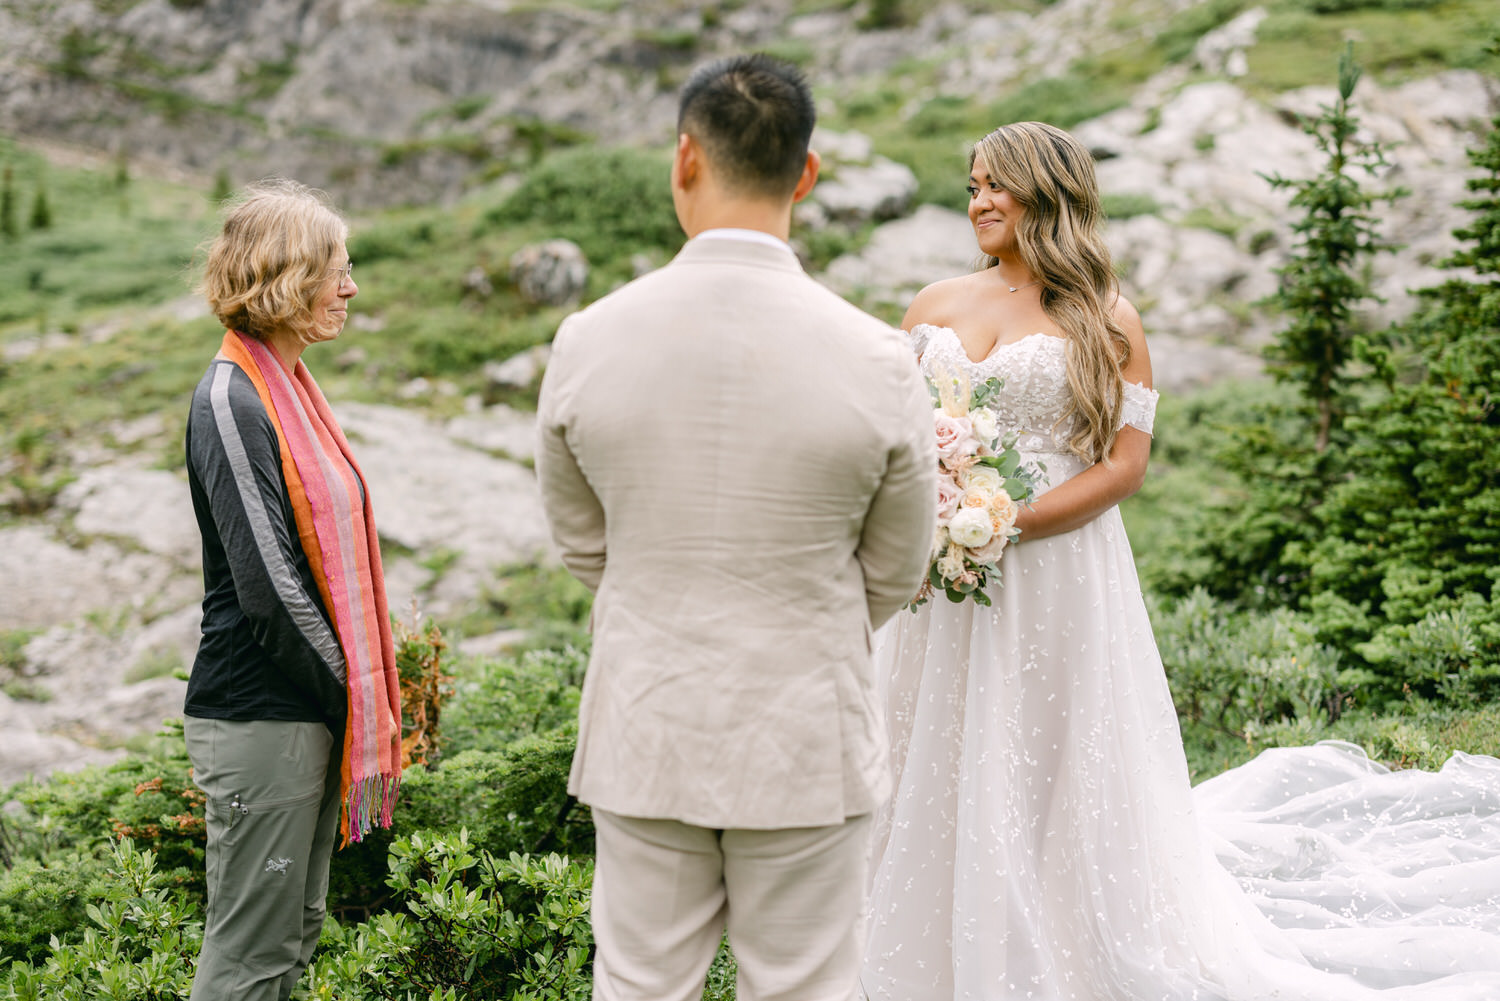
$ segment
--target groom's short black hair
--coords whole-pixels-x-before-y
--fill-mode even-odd
[[[696,138],[715,167],[729,180],[764,196],[790,197],[802,174],[816,117],[812,93],[797,67],[760,53],[722,58],[696,69],[684,85],[679,102],[678,131]]]

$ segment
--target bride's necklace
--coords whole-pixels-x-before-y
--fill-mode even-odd
[[[1031,287],[1040,284],[1040,280],[1036,280],[1020,285],[1012,285],[1001,275],[1000,275],[1002,283],[1005,284],[1010,293],[1015,293],[1023,289]],[[997,275],[1001,273],[997,270]]]

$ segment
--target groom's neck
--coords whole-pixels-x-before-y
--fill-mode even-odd
[[[689,239],[709,229],[736,228],[765,232],[784,241],[789,240],[791,204],[758,200],[740,200],[722,199],[699,204],[680,221]]]

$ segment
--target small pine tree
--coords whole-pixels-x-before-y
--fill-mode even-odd
[[[866,30],[899,28],[909,23],[910,19],[907,14],[903,0],[871,0],[866,12],[859,22],[859,27]]]
[[[8,165],[0,176],[0,234],[9,239],[13,239],[17,236],[13,184],[13,170]]]
[[[40,230],[50,228],[52,221],[52,214],[44,186],[39,186],[34,197],[29,222],[30,227],[35,230]]]
[[[1401,196],[1401,190],[1373,194],[1362,189],[1354,175],[1359,171],[1373,176],[1386,162],[1381,144],[1355,139],[1359,124],[1348,103],[1362,72],[1353,59],[1351,43],[1338,61],[1338,100],[1304,126],[1327,158],[1323,172],[1308,180],[1291,180],[1275,174],[1265,177],[1274,187],[1293,190],[1291,205],[1306,213],[1293,227],[1299,245],[1286,265],[1278,270],[1282,285],[1272,299],[1282,307],[1290,322],[1267,352],[1274,377],[1298,385],[1315,413],[1315,450],[1322,454],[1349,409],[1348,389],[1359,377],[1350,371],[1351,361],[1364,360],[1386,370],[1379,339],[1362,329],[1352,310],[1360,301],[1377,298],[1360,274],[1363,261],[1375,252],[1392,248],[1379,240],[1375,206]]]
[[[214,184],[210,196],[212,203],[216,206],[223,206],[233,195],[233,188],[227,171],[221,168],[215,175]]]

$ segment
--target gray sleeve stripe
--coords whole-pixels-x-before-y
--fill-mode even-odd
[[[277,543],[268,512],[257,488],[253,471],[228,399],[229,384],[236,367],[225,363],[216,368],[210,394],[215,421],[254,539],[275,591],[295,625],[341,683],[346,683],[346,663],[341,647],[310,595],[305,591]]]

